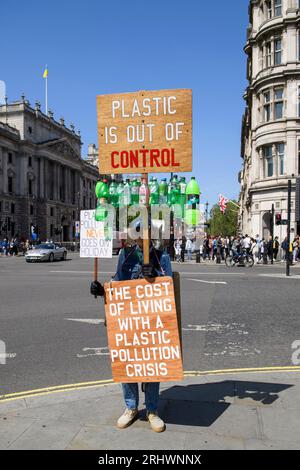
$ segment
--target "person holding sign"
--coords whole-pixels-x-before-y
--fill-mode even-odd
[[[140,237],[134,246],[122,249],[119,255],[117,267],[117,271],[112,281],[127,281],[142,278],[151,278],[164,276],[168,276],[172,277],[172,269],[169,255],[164,250],[156,249],[152,245],[150,249],[150,265],[143,265],[143,242]],[[128,427],[134,422],[138,415],[139,396],[138,383],[122,383],[123,394],[126,406],[125,412],[119,419],[117,423],[118,428],[123,429]],[[156,432],[163,432],[165,429],[165,424],[157,413],[159,397],[159,388],[160,384],[157,382],[149,382],[144,384],[145,401],[147,412],[147,418],[150,423],[152,430]],[[98,282],[91,283],[91,294],[103,296],[104,294],[103,286]],[[140,227],[136,226],[136,231],[140,232]]]

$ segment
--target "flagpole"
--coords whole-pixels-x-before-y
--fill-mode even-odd
[[[45,98],[46,106],[46,115],[48,115],[48,71],[45,79],[45,94],[46,100]]]

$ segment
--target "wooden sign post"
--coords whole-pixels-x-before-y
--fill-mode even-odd
[[[144,279],[122,282],[105,283],[105,309],[108,332],[108,338],[113,378],[115,382],[122,382],[126,383],[171,381],[182,380],[183,372],[181,350],[177,324],[175,300],[174,295],[173,280],[169,277],[159,277],[150,282]]]

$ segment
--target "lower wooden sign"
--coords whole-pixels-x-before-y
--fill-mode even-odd
[[[105,309],[108,332],[108,338],[113,378],[115,382],[131,383],[144,382],[163,382],[183,380],[183,371],[181,351],[177,321],[173,282],[172,277],[159,277],[152,280],[141,279],[129,281],[105,283]]]

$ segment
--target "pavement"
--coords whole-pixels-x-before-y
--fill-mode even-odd
[[[208,450],[212,449],[227,450],[271,450],[300,449],[300,366],[278,370],[272,369],[253,372],[242,371],[214,374],[187,373],[184,381],[180,383],[165,383],[161,385],[159,413],[166,423],[167,427],[165,433],[157,434],[150,430],[142,403],[140,417],[129,429],[119,431],[116,426],[116,420],[123,411],[123,403],[120,385],[107,381],[91,384],[72,384],[68,386],[9,395],[0,397],[0,449],[31,450],[47,449],[52,450],[132,450]]]

